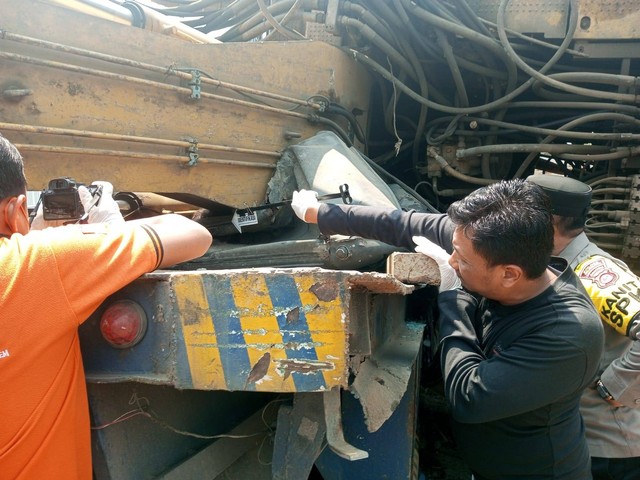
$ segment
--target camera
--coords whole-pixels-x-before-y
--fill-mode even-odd
[[[78,189],[79,186],[85,186],[94,198],[94,204],[98,202],[102,192],[102,186],[92,185],[87,186],[68,177],[63,177],[54,179],[49,181],[47,189],[42,192],[41,199],[43,207],[43,216],[45,220],[77,220],[83,217],[85,211],[79,196]]]

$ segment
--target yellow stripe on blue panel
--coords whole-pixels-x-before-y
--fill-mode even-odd
[[[344,284],[336,282],[320,281],[312,275],[296,276],[296,280],[300,293],[301,303],[305,306],[307,323],[313,341],[316,346],[316,354],[319,361],[331,367],[322,370],[327,388],[345,384],[347,366],[346,359],[346,354],[348,350],[347,337],[348,325],[347,306],[343,304],[345,300],[343,290]]]
[[[284,271],[247,270],[243,271],[209,272],[200,276],[182,276],[178,282],[174,279],[188,361],[194,388],[280,392],[303,392],[320,391],[347,384],[347,313],[345,288],[337,272],[309,271],[293,275]]]
[[[193,388],[206,390],[227,389],[218,348],[214,347],[218,343],[201,275],[181,275],[174,278],[173,285],[182,326],[183,335]]]
[[[264,275],[253,275],[249,276],[237,276],[232,283],[235,302],[239,310],[242,328],[251,368],[246,381],[247,387],[252,386],[258,391],[278,391],[294,392],[295,388],[292,377],[286,378],[276,372],[276,365],[286,359],[281,332],[276,318]]]

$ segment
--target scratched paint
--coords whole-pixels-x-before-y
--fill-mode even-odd
[[[182,331],[191,373],[192,385],[193,389],[215,389],[226,390],[227,387],[218,349],[208,347],[208,345],[215,344],[217,340],[201,276],[184,275],[175,278],[173,284],[176,297],[176,302],[182,318]]]
[[[345,358],[348,354],[345,288],[334,273],[323,280],[313,273],[294,275],[281,273],[254,273],[215,274],[200,276],[181,276],[175,278],[176,302],[180,313],[185,347],[194,388],[282,392],[320,391],[347,384],[347,363]]]
[[[248,384],[253,383],[257,391],[295,391],[292,378],[286,379],[275,371],[276,362],[280,359],[286,359],[285,349],[280,347],[283,343],[282,336],[275,316],[273,312],[273,306],[268,291],[264,276],[253,276],[239,275],[232,281],[236,306],[241,312],[241,322],[250,363],[254,369],[267,350],[269,354],[269,362],[261,378],[249,379]],[[270,374],[268,379],[263,377]],[[261,379],[265,380],[257,383]]]
[[[332,286],[319,287],[317,278],[308,275],[295,277],[298,287],[302,304],[308,306],[306,316],[310,331],[314,332],[313,338],[318,344],[315,349],[319,360],[333,367],[323,369],[323,375],[326,383],[329,388],[336,385],[345,385],[347,374],[347,365],[344,353],[348,351],[347,338],[348,325],[344,320],[347,307],[343,304],[344,298],[344,286],[338,283],[334,277],[330,282]],[[323,292],[324,297],[318,298],[317,291]],[[339,299],[340,303],[335,305]]]

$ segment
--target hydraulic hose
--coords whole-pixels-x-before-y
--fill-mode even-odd
[[[469,183],[477,185],[489,185],[495,183],[500,180],[489,179],[473,177],[466,175],[456,170],[448,164],[448,162],[441,156],[433,152],[432,153],[433,157],[436,160],[446,173],[453,177],[463,181]]]
[[[558,128],[561,130],[566,130],[585,123],[603,120],[612,120],[627,121],[631,118],[627,115],[609,112],[605,113],[603,112],[584,116],[570,122]],[[520,178],[528,168],[530,164],[536,157],[535,152],[532,152],[522,163],[512,178]],[[547,144],[554,140],[557,137],[551,135],[542,140],[541,144]]]
[[[451,22],[441,18],[419,7],[410,0],[401,0],[407,12],[411,12],[412,14],[430,24],[475,42],[493,52],[498,58],[502,59],[509,74],[509,79],[507,89],[507,93],[514,88],[517,77],[517,70],[498,43],[493,38],[487,37],[473,30],[462,25]]]
[[[437,103],[425,98],[418,94],[376,62],[367,56],[353,49],[348,49],[348,53],[352,55],[356,61],[360,61],[368,66],[377,73],[387,80],[395,84],[398,89],[401,90],[418,103],[422,103],[438,111],[456,114],[460,113],[465,114],[470,114],[484,112],[499,108],[528,89],[535,80],[533,76],[518,87],[497,100],[478,106],[466,108],[453,107]],[[553,66],[564,54],[569,45],[573,39],[573,34],[577,25],[578,19],[578,14],[577,9],[572,9],[567,34],[562,43],[548,62],[541,68],[540,72],[545,72]],[[409,8],[415,7],[410,2]],[[401,0],[406,3],[408,0]]]
[[[304,39],[305,37],[299,33],[291,30],[283,26],[284,22],[285,24],[286,19],[291,13],[295,6],[299,4],[299,0],[296,0],[290,8],[286,15],[282,19],[282,24],[279,22],[272,16],[263,0],[256,0],[259,6],[261,12],[264,17],[271,26],[277,31],[283,35],[287,38],[291,40],[295,40]]]

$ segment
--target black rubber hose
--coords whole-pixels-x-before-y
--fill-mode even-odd
[[[507,91],[511,90],[515,84],[517,77],[517,68],[505,53],[498,42],[458,23],[455,23],[441,18],[416,5],[409,0],[400,0],[402,1],[406,11],[411,13],[417,17],[432,25],[468,39],[486,48],[491,51],[504,62],[509,78]]]
[[[493,35],[486,26],[480,19],[476,13],[469,6],[466,0],[453,0],[453,2],[458,8],[458,10],[463,18],[467,19],[467,26],[471,28],[475,26],[475,30],[486,37],[493,38]]]
[[[325,109],[324,113],[331,114],[336,114],[344,117],[348,121],[351,126],[356,138],[362,143],[366,143],[366,138],[364,133],[357,119],[354,114],[342,106],[336,103],[330,103]]]
[[[627,121],[628,116],[626,115],[608,112],[602,112],[589,115],[586,115],[570,122],[558,128],[564,130],[569,129],[582,124],[596,121],[607,120],[616,120]],[[530,164],[537,156],[533,151],[522,163],[512,178],[520,178],[528,168]],[[547,144],[554,140],[557,137],[550,135],[541,141],[541,144]]]

